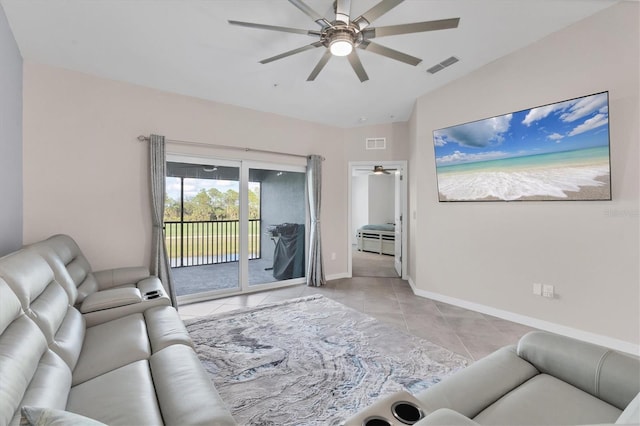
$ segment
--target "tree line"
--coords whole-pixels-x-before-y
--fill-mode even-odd
[[[207,190],[202,189],[194,196],[184,198],[184,222],[202,221],[235,220],[239,220],[239,192],[229,188],[225,193],[216,188],[212,188]],[[165,209],[164,222],[181,221],[181,202],[165,195]],[[256,188],[248,191],[249,211],[249,219],[260,219],[260,189]]]

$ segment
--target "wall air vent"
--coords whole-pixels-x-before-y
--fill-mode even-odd
[[[431,74],[434,74],[439,71],[459,61],[459,59],[454,56],[452,56],[435,65],[428,69],[427,72]]]
[[[386,149],[386,138],[366,138],[366,150],[382,150]]]

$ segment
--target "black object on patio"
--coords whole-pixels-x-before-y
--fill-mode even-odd
[[[304,224],[284,223],[285,224],[276,225],[273,230],[273,234],[279,236],[274,250],[273,271],[273,277],[278,280],[285,280],[304,276],[305,228]]]

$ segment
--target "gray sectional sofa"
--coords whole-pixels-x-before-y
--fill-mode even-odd
[[[68,236],[58,235],[0,258],[0,425],[35,424],[91,424],[93,420],[111,425],[197,425],[231,425],[235,423],[194,352],[191,340],[175,309],[171,306],[160,282],[143,268],[124,268],[93,273],[88,262],[74,241]]]
[[[404,392],[387,397],[347,421],[346,426],[402,425],[412,424],[416,426],[437,425],[557,425],[640,424],[640,359],[607,348],[546,332],[534,331],[522,337],[516,346],[506,346],[416,395]],[[406,421],[398,420],[404,416]]]

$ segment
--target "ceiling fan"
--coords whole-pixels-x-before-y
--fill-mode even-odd
[[[314,20],[320,26],[320,30],[309,30],[263,24],[229,20],[229,24],[260,29],[307,35],[320,38],[319,40],[309,44],[260,61],[264,64],[315,48],[325,47],[326,51],[312,71],[307,80],[313,82],[332,56],[347,56],[349,63],[362,83],[369,78],[354,48],[358,48],[415,66],[420,63],[421,59],[370,41],[377,37],[440,30],[454,28],[458,26],[460,18],[454,18],[412,23],[379,27],[370,27],[371,23],[404,1],[402,0],[383,0],[363,14],[354,19],[350,18],[351,0],[338,0],[334,1],[335,20],[330,21],[311,8],[301,0],[288,0],[292,4]]]
[[[383,175],[383,174],[387,175],[392,174],[389,172],[397,171],[397,169],[393,168],[385,168],[381,165],[375,165],[372,170],[368,168],[366,169],[357,169],[355,170],[362,171],[367,171],[371,173],[369,174],[379,175]]]

